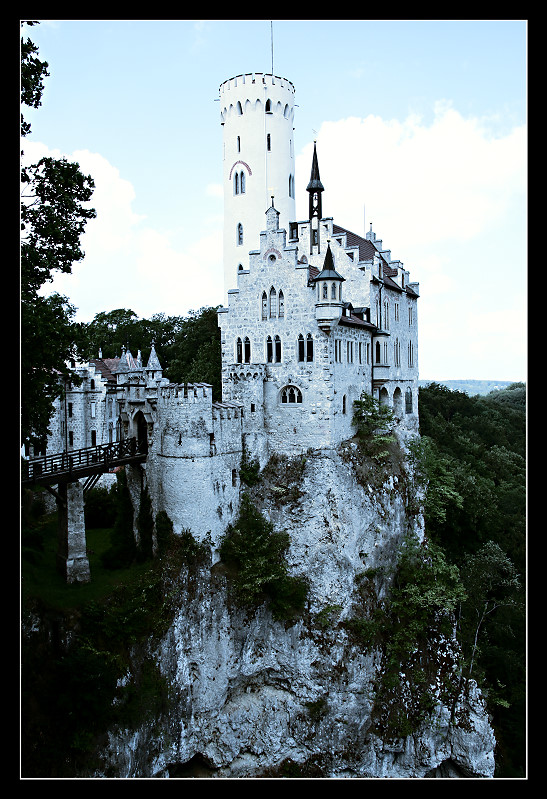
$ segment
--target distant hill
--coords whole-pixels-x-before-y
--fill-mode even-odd
[[[435,381],[431,380],[419,380],[419,386],[424,387],[433,382],[435,382],[448,388],[453,391],[458,391],[466,393],[470,396],[481,395],[486,395],[493,391],[503,389],[517,381],[475,380],[451,380],[443,381],[439,380]]]

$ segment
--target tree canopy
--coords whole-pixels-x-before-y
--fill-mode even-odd
[[[72,264],[84,258],[80,240],[88,221],[97,215],[89,205],[94,189],[92,177],[82,175],[78,164],[68,162],[66,158],[56,159],[44,157],[35,164],[21,166],[21,249],[20,272],[21,328],[21,443],[39,444],[46,438],[53,409],[53,401],[62,394],[64,381],[70,376],[66,363],[77,355],[81,329],[73,321],[75,310],[66,297],[53,293],[47,297],[39,293],[45,283],[52,281],[55,272],[71,273]],[[48,64],[37,57],[38,49],[30,40],[21,38],[21,105],[36,108],[40,106]],[[30,126],[21,113],[21,137],[28,135]]]

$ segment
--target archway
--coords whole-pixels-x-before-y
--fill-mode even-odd
[[[144,415],[142,411],[138,411],[133,418],[133,426],[137,439],[139,452],[144,453],[148,453],[148,426]]]

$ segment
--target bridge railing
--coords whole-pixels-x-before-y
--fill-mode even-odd
[[[129,438],[121,441],[54,454],[23,461],[22,470],[22,481],[31,481],[42,477],[69,475],[96,467],[101,467],[105,470],[118,461],[141,454],[138,449],[137,438]]]

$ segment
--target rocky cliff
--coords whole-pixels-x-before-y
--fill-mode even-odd
[[[400,448],[387,469],[367,468],[357,456],[356,445],[348,444],[338,450],[316,452],[300,459],[275,459],[249,491],[253,503],[276,530],[289,532],[288,566],[291,573],[305,577],[309,588],[304,611],[292,620],[275,620],[267,603],[252,609],[234,602],[229,571],[216,555],[181,573],[176,589],[178,595],[177,612],[168,630],[151,654],[168,687],[168,699],[161,710],[136,729],[111,729],[95,776],[126,777],[209,777],[232,778],[281,777],[372,778],[493,777],[495,740],[482,698],[474,683],[459,684],[453,637],[440,632],[432,643],[426,661],[420,652],[421,676],[400,664],[395,682],[386,685],[386,633],[363,639],[354,621],[369,616],[385,604],[400,550],[409,533],[421,542],[425,534],[408,462]],[[394,716],[405,723],[390,724]]]

